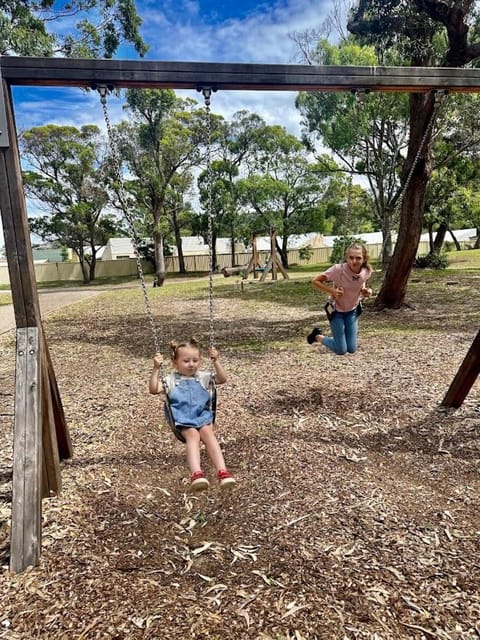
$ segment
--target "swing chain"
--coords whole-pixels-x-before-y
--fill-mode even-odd
[[[423,152],[425,143],[434,125],[436,116],[440,107],[443,102],[445,97],[448,93],[448,90],[434,90],[435,101],[433,110],[427,126],[409,172],[398,200],[398,207],[401,208],[406,192],[413,176],[414,171]]]
[[[160,352],[160,346],[157,334],[153,315],[148,295],[140,253],[138,248],[139,242],[135,226],[134,219],[128,208],[125,194],[125,190],[121,170],[121,162],[118,147],[115,143],[114,136],[109,114],[107,100],[109,89],[106,85],[99,85],[94,87],[98,90],[105,120],[110,147],[111,156],[114,173],[118,185],[115,190],[120,203],[121,208],[127,223],[129,230],[137,266],[138,273],[141,283],[146,312],[148,317],[155,349],[155,352]]]
[[[213,237],[212,190],[213,186],[212,181],[211,153],[212,133],[212,119],[210,107],[210,101],[212,90],[210,87],[203,87],[202,92],[204,99],[206,115],[206,148],[207,194],[207,233],[209,253],[209,346],[214,347],[214,307],[213,284],[213,274],[214,270],[213,257]]]

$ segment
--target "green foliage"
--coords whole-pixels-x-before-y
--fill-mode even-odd
[[[103,160],[101,142],[98,128],[89,124],[81,128],[51,125],[36,127],[24,133],[20,141],[23,156],[30,168],[23,173],[25,190],[28,195],[49,211],[49,215],[40,215],[30,220],[31,230],[44,240],[58,242],[65,247],[69,247],[77,254],[83,269],[86,282],[94,278],[96,252],[98,246],[104,245],[111,236],[115,235],[118,227],[116,220],[104,211],[109,199],[106,180],[107,174]]]
[[[333,264],[340,263],[344,261],[344,254],[348,247],[354,243],[358,243],[363,244],[363,241],[359,238],[349,235],[346,235],[335,238],[330,258],[330,262]]]
[[[303,247],[299,249],[299,256],[301,260],[309,261],[312,256],[314,251],[310,245],[305,246],[307,247]]]
[[[415,267],[419,269],[437,269],[442,270],[448,268],[448,259],[446,253],[442,252],[440,253],[432,252],[424,256],[419,256],[415,261]]]
[[[137,54],[143,57],[148,50],[140,34],[141,19],[132,0],[41,0],[9,0],[2,3],[0,10],[0,55],[45,56],[55,56],[95,58],[103,57],[110,58],[115,54],[121,44],[132,44]]]

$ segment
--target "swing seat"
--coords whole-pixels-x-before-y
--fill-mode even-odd
[[[164,414],[165,420],[167,424],[170,428],[177,439],[183,443],[187,443],[179,428],[175,424],[171,410],[171,408],[166,401],[164,404]]]
[[[169,402],[165,401],[163,407],[164,413],[164,417],[167,424],[170,428],[177,439],[183,443],[187,443],[181,431],[175,423]],[[210,408],[212,412],[212,423],[215,424],[216,416],[217,396],[217,392],[215,383],[213,378],[209,389],[210,397]]]

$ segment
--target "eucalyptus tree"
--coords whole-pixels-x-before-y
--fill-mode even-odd
[[[313,162],[301,141],[280,125],[264,127],[255,156],[249,164],[249,175],[239,182],[242,204],[251,212],[253,232],[260,232],[273,227],[282,238],[280,252],[283,265],[288,268],[288,255],[287,248],[289,236],[310,231],[323,231],[324,223],[321,206],[331,175],[335,168],[331,159],[322,158],[322,163]]]
[[[235,265],[235,242],[249,235],[241,209],[240,196],[238,187],[240,178],[248,169],[249,164],[255,159],[265,130],[266,123],[258,114],[240,110],[233,115],[231,120],[218,126],[218,138],[210,168],[210,175],[205,171],[200,174],[198,181],[200,200],[204,213],[197,218],[197,229],[207,240],[207,208],[212,207],[212,240],[213,260],[216,261],[216,238],[222,233],[230,238],[231,256],[231,265]]]
[[[348,26],[349,31],[360,39],[362,43],[374,46],[381,62],[392,49],[398,51],[405,65],[428,67],[440,66],[459,67],[473,63],[480,55],[478,2],[474,0],[362,0],[355,5]],[[394,251],[375,303],[377,307],[399,308],[403,305],[406,294],[409,276],[414,263],[423,225],[427,188],[432,172],[432,143],[438,112],[438,96],[433,92],[423,93],[417,92],[409,95],[409,139],[407,155],[402,170],[402,182],[407,185],[402,202],[398,235]],[[412,178],[407,182],[407,175]]]
[[[104,245],[108,239],[118,231],[118,221],[107,211],[108,195],[102,143],[98,127],[89,124],[79,129],[69,126],[48,125],[33,128],[25,132],[20,140],[21,150],[29,168],[23,172],[25,192],[37,206],[39,211],[48,212],[30,219],[31,230],[44,240],[55,241],[72,249],[79,259],[85,284],[94,279],[98,246]]]
[[[403,161],[402,155],[407,145],[408,123],[408,109],[406,96],[399,94],[385,94],[304,92],[298,95],[296,105],[303,117],[303,136],[310,149],[315,149],[319,144],[333,153],[340,169],[352,178],[361,175],[366,179],[371,194],[372,212],[376,227],[382,231],[383,239],[382,260],[387,263],[392,253],[392,233],[398,222],[398,206],[402,192],[400,173]],[[317,64],[330,65],[354,65],[370,66],[379,63],[373,47],[363,47],[351,41],[344,41],[337,45],[332,45],[322,39],[309,54],[309,60]]]
[[[178,98],[172,90],[133,90],[127,90],[125,107],[129,113],[130,121],[121,123],[117,130],[120,141],[121,154],[130,175],[125,187],[136,197],[133,206],[149,212],[152,222],[152,230],[155,250],[156,278],[159,285],[163,284],[165,277],[164,240],[168,232],[173,232],[176,238],[179,256],[182,252],[179,229],[174,225],[179,221],[178,217],[169,216],[168,199],[175,187],[177,199],[181,188],[185,197],[190,188],[192,171],[205,161],[207,138],[206,113],[195,100]]]
[[[480,107],[480,97],[476,94],[453,94],[448,100],[448,108],[443,112],[442,125],[438,130],[439,134],[435,137],[433,149],[433,170],[426,197],[425,218],[431,237],[431,253],[439,253],[449,231],[458,250],[459,245],[452,233],[452,228],[476,227],[478,236],[480,229],[479,209],[480,203],[480,193],[478,185],[480,174],[480,135],[478,127],[478,115]],[[434,239],[433,228],[437,228]]]
[[[136,52],[143,57],[148,49],[140,34],[141,19],[137,11],[134,0],[4,0],[0,7],[0,55],[38,56],[47,57],[54,56],[87,58],[112,57],[121,44],[132,44]]]

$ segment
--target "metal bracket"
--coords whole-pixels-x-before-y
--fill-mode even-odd
[[[0,148],[8,148],[10,145],[7,126],[6,109],[5,101],[4,96],[4,87],[2,79],[1,68],[1,63],[0,65]]]

